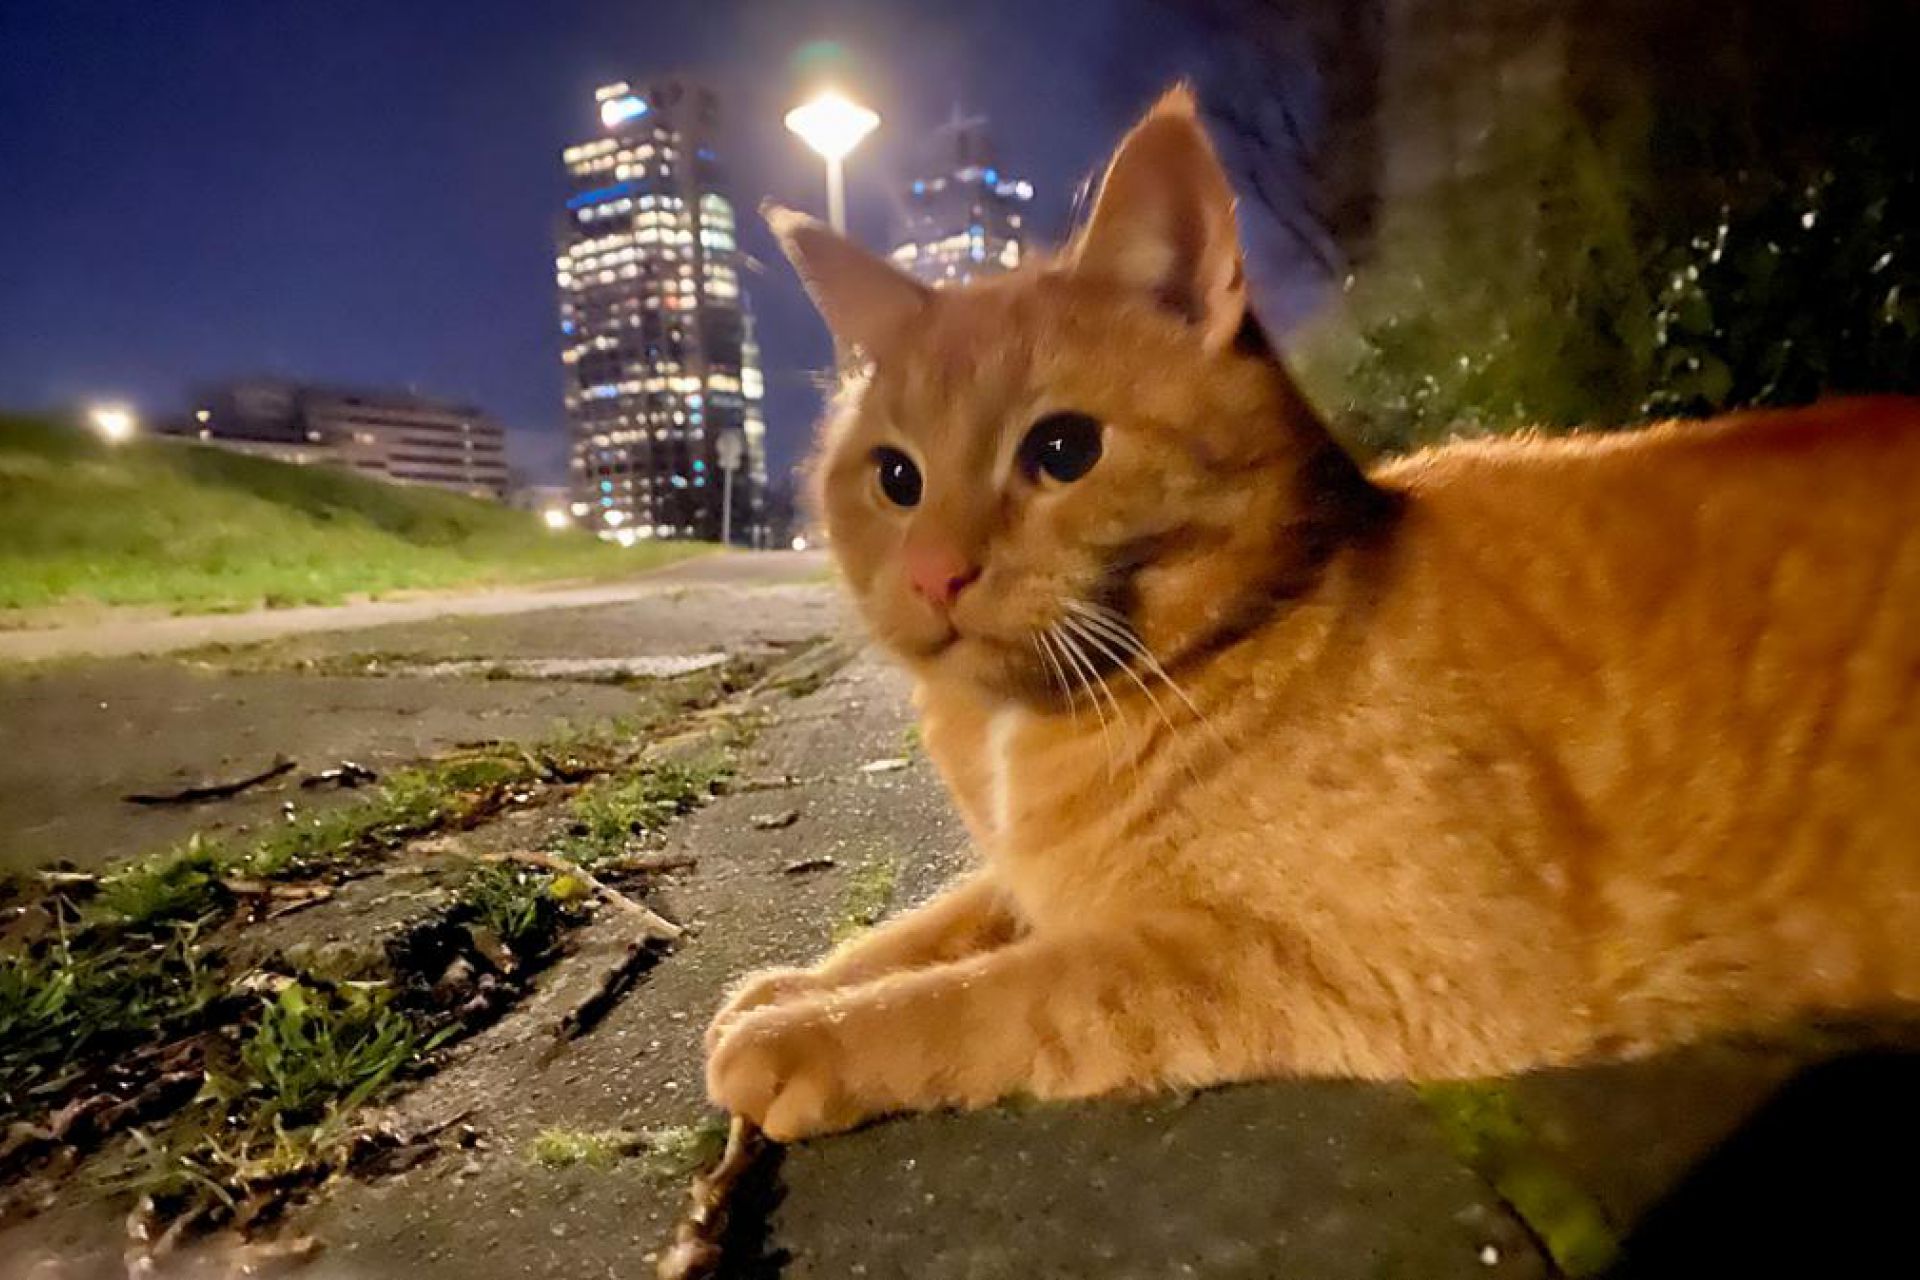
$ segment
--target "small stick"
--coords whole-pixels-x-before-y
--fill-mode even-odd
[[[297,762],[284,756],[278,758],[267,768],[259,772],[231,782],[202,784],[167,793],[135,793],[123,797],[127,802],[145,806],[183,805],[228,798],[248,789],[279,777],[295,768]]]
[[[602,870],[618,874],[660,873],[695,868],[698,864],[698,858],[690,853],[622,856],[602,864]]]
[[[674,1243],[662,1254],[656,1269],[657,1280],[701,1280],[717,1274],[723,1259],[722,1243],[733,1193],[763,1155],[774,1148],[752,1121],[737,1115],[733,1117],[724,1154],[712,1170],[695,1178],[691,1190],[692,1207],[676,1226]]]
[[[628,943],[622,957],[605,972],[593,991],[561,1019],[553,1030],[558,1040],[565,1041],[576,1039],[590,1031],[601,1021],[638,978],[658,960],[660,952],[647,942]]]
[[[535,851],[510,851],[505,853],[482,855],[486,860],[521,862],[573,877],[595,893],[631,916],[641,924],[644,939],[673,942],[684,936],[685,930],[632,899],[608,886],[571,861],[553,854]]]

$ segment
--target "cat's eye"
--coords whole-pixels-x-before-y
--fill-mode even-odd
[[[1019,447],[1018,460],[1021,469],[1031,480],[1044,476],[1062,484],[1079,480],[1097,463],[1102,453],[1102,426],[1096,419],[1081,413],[1063,412],[1045,416],[1031,428]]]
[[[902,452],[894,448],[882,447],[874,451],[873,457],[882,491],[891,502],[904,509],[917,506],[921,498],[923,486],[922,476],[916,464]]]

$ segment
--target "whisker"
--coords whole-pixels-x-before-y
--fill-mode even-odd
[[[1140,637],[1126,618],[1110,608],[1079,601],[1069,601],[1068,606],[1080,615],[1103,624],[1106,634],[1135,653],[1152,674],[1162,681],[1184,704],[1192,715],[1224,744],[1210,718],[1197,705],[1191,697],[1170,675]]]
[[[1049,631],[1044,629],[1032,635],[1036,648],[1043,656],[1050,669],[1049,684],[1053,682],[1054,677],[1058,678],[1060,695],[1066,704],[1074,723],[1078,725],[1079,708],[1074,691],[1054,651],[1052,638]]]
[[[1120,643],[1117,637],[1103,636],[1102,632],[1088,625],[1088,620],[1081,616],[1080,635],[1096,648],[1127,676],[1142,693],[1170,732],[1177,731],[1165,708],[1147,684],[1126,660],[1126,654],[1115,651],[1115,645]]]
[[[1115,762],[1110,730],[1105,712],[1094,691],[1093,682],[1098,677],[1092,674],[1092,667],[1073,640],[1055,624],[1049,628],[1065,659],[1075,672],[1100,723],[1106,759],[1109,782],[1113,779]]]
[[[1115,720],[1123,730],[1131,730],[1130,721],[1105,677],[1099,673],[1098,667],[1079,645],[1094,643],[1094,637],[1079,628],[1075,618],[1062,618],[1058,635],[1072,643],[1100,693],[1105,695],[1114,713]],[[1139,777],[1139,756],[1137,750],[1127,755],[1137,781]]]

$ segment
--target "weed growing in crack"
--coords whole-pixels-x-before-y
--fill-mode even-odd
[[[429,1035],[414,1020],[391,1006],[386,990],[367,984],[342,986],[326,991],[293,981],[263,1005],[260,1018],[241,1045],[237,1059],[244,1073],[237,1082],[256,1122],[268,1121],[279,1131],[317,1124],[332,1115],[351,1111],[449,1035],[451,1028]]]
[[[201,954],[195,926],[185,924],[157,938],[122,939],[91,934],[75,939],[64,934],[25,951],[0,951],[0,1123],[34,1115],[85,1077],[93,1063],[134,1047],[164,1040],[196,1025],[223,989]]]
[[[561,851],[586,866],[621,853],[637,838],[655,833],[707,801],[720,783],[732,775],[735,765],[729,752],[687,761],[662,761],[625,776],[608,778],[576,795],[569,808],[570,826]]]
[[[552,874],[504,864],[486,864],[476,868],[459,889],[455,900],[457,912],[470,916],[473,923],[488,930],[523,963],[538,963],[553,950],[571,914]]]
[[[217,852],[196,835],[180,846],[158,856],[135,862],[102,878],[97,896],[87,905],[86,917],[95,923],[122,929],[141,929],[170,924],[205,920],[225,907],[230,897],[220,881],[221,863]]]

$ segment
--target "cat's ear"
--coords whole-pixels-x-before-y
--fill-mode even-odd
[[[1192,89],[1180,84],[1163,96],[1121,143],[1106,171],[1090,219],[1070,252],[1074,271],[1140,291],[1199,328],[1210,347],[1229,344],[1240,329],[1247,307],[1245,278],[1234,212],[1234,193],[1201,124]]]
[[[761,210],[832,333],[843,360],[852,358],[855,352],[872,353],[924,307],[932,295],[928,287],[814,219],[768,201]]]

